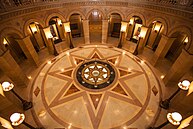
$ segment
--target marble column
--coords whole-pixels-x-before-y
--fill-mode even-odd
[[[129,24],[128,26],[128,30],[127,33],[128,31],[127,38],[128,39],[132,38],[132,36],[133,30],[135,25],[133,24]]]
[[[27,58],[28,60],[29,58],[29,61],[37,66],[39,66],[39,58],[37,52],[36,52],[30,39],[30,36],[28,36],[24,38],[16,41],[18,42],[18,43],[23,51]]]
[[[90,44],[90,40],[89,31],[89,20],[83,20],[83,26],[84,34],[85,44]]]
[[[159,33],[160,32],[155,31],[152,29],[150,34],[149,37],[147,44],[147,47],[151,48],[152,49],[153,49],[155,42],[156,39]]]
[[[16,86],[20,86],[27,87],[27,86],[29,82],[29,81],[26,75],[24,74],[19,66],[11,55],[8,49],[7,51],[0,56],[0,68],[4,73],[6,75],[11,79]]]
[[[138,54],[142,54],[145,46],[145,44],[147,40],[147,35],[146,37],[148,29],[147,27],[141,27],[141,32],[140,33],[142,37],[140,37],[138,41],[137,50]]]
[[[108,20],[102,20],[102,44],[103,44],[107,43],[108,33]]]
[[[155,66],[158,62],[160,60],[164,58],[165,58],[166,55],[175,39],[176,38],[170,38],[164,35],[163,34],[156,50],[150,63]]]
[[[166,86],[172,86],[177,84],[183,76],[186,73],[192,68],[193,64],[193,55],[189,53],[185,50],[183,49],[181,53],[174,63],[173,64],[172,66],[166,75],[163,80]]]
[[[41,35],[41,33],[39,29],[36,33],[33,33],[35,40],[36,40],[39,47],[41,49],[45,47],[43,39]]]
[[[57,24],[58,31],[61,39],[64,40],[65,40],[64,32],[64,28],[63,24],[59,25]]]

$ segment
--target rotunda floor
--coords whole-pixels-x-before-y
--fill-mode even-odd
[[[127,51],[113,47],[102,45],[88,45],[69,50],[61,54],[47,63],[43,65],[33,83],[32,100],[34,104],[32,111],[33,117],[38,124],[47,129],[72,129],[76,128],[89,129],[106,129],[110,128],[133,129],[144,129],[153,123],[159,113],[159,103],[161,96],[161,89],[159,80],[156,77],[148,63],[140,59]]]

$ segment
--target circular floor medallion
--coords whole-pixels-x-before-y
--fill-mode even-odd
[[[101,89],[106,87],[113,83],[113,82],[115,79],[115,71],[113,67],[108,63],[103,61],[97,60],[90,60],[92,61],[88,61],[80,65],[78,69],[75,74],[76,74],[76,78],[78,82],[79,83],[83,86],[90,89]]]

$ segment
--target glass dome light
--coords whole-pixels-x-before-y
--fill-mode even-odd
[[[17,113],[13,113],[10,117],[10,119],[12,123],[12,125],[17,126],[21,124],[24,120],[25,118],[24,114]]]
[[[180,115],[178,112],[172,112],[174,113],[169,113],[167,114],[167,118],[170,123],[174,125],[180,125],[180,122],[182,119],[181,113]]]
[[[11,91],[9,90],[13,89],[14,85],[12,83],[8,82],[3,82],[2,85],[4,91]]]
[[[173,112],[175,113],[172,113],[172,118],[176,121],[180,122],[182,120],[182,116],[177,112]]]
[[[183,90],[188,90],[190,85],[190,82],[188,80],[184,80],[184,81],[178,83],[178,86]]]

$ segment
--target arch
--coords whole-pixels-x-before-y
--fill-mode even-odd
[[[28,20],[24,23],[24,25],[23,32],[25,36],[29,35],[28,30],[27,32],[28,25],[29,27],[30,23],[35,22],[39,23],[44,29],[45,25],[44,22],[36,19],[30,19]]]
[[[69,21],[70,20],[70,16],[76,13],[81,15],[84,21],[85,17],[85,16],[81,11],[77,10],[74,10],[72,11],[67,15],[66,20]]]
[[[163,34],[166,35],[167,35],[168,31],[168,21],[165,19],[161,17],[154,17],[148,20],[147,21],[146,23],[148,27],[152,24],[150,23],[153,23],[153,21],[159,21],[164,25],[164,29]]]
[[[0,39],[1,39],[5,36],[9,34],[13,34],[14,33],[18,35],[20,39],[21,38],[25,38],[24,37],[23,33],[15,28],[11,27],[6,27],[0,31]],[[7,31],[8,30],[10,31]]]
[[[188,47],[192,46],[192,33],[191,28],[187,27],[189,26],[183,25],[178,25],[180,26],[176,26],[172,27],[168,33],[168,37],[171,37],[173,33],[174,34],[176,32],[181,32],[187,34],[187,35],[189,39],[187,47],[188,45]]]
[[[122,21],[126,20],[124,14],[119,10],[110,10],[107,15],[107,17],[113,13],[116,13],[120,15],[122,20]]]
[[[4,45],[2,43],[5,36],[9,34],[15,34],[19,36],[19,38],[22,38],[20,39],[24,38],[24,35],[21,33],[23,32],[21,32],[15,28],[13,27],[6,27],[0,31],[0,46]],[[7,31],[8,30],[10,31]]]
[[[56,16],[62,20],[62,22],[65,22],[66,20],[62,14],[58,13],[50,13],[52,14],[48,15],[45,21],[45,25],[48,26],[49,26],[49,22],[51,18]]]
[[[146,26],[146,20],[143,14],[136,12],[132,12],[134,13],[130,13],[127,17],[126,19],[129,21],[133,16],[137,16],[141,18],[142,20],[143,25]]]
[[[103,19],[107,18],[105,17],[105,13],[101,10],[97,8],[93,8],[95,9],[91,9],[86,15],[86,19],[89,19],[90,14],[95,10],[99,11],[102,15],[102,19]]]

